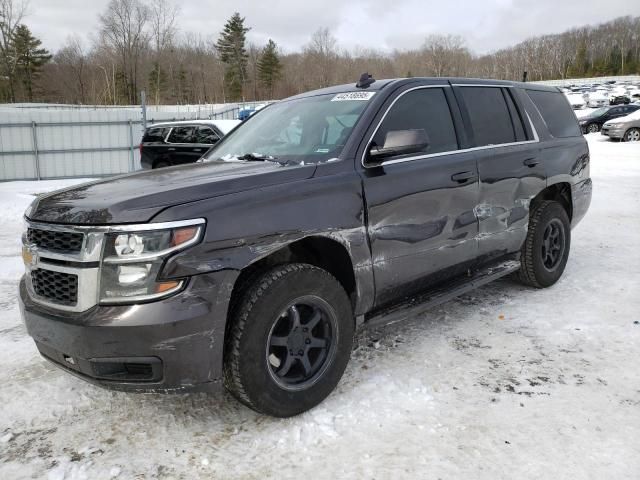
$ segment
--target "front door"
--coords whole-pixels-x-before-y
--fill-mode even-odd
[[[425,129],[429,143],[420,153],[386,158],[382,165],[375,167],[363,167],[362,173],[368,220],[367,228],[371,246],[376,290],[376,304],[381,305],[425,289],[467,268],[477,254],[476,238],[478,227],[474,212],[478,199],[478,176],[474,152],[457,152],[459,146],[451,110],[457,108],[448,86],[425,86],[404,90],[389,108],[371,139],[370,146],[383,146],[388,132],[404,130]]]

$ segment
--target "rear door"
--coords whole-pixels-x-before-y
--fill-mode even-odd
[[[173,127],[167,139],[167,148],[169,160],[172,165],[176,165],[195,162],[199,158],[199,154],[196,158],[194,150],[195,134],[196,126],[189,126],[181,125]]]
[[[479,224],[478,243],[480,262],[488,262],[519,250],[526,236],[528,224],[528,209],[530,200],[546,187],[546,176],[538,141],[524,111],[520,105],[517,93],[513,87],[466,84],[457,84],[454,89],[459,100],[477,162],[480,180],[479,191],[480,200],[476,210]]]
[[[424,289],[466,270],[477,254],[476,238],[478,227],[474,212],[478,199],[478,177],[474,152],[459,152],[459,135],[463,125],[449,85],[408,87],[397,96],[387,101],[365,137],[368,141],[360,158],[364,192],[367,207],[368,231],[371,246],[376,290],[376,304],[381,305]],[[366,166],[366,152],[370,146],[382,146],[389,131],[425,129],[430,143],[422,152],[386,158],[380,166]]]

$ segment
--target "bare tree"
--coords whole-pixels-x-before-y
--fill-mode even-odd
[[[74,102],[82,104],[86,103],[86,87],[87,77],[86,72],[88,59],[80,38],[76,35],[68,38],[64,46],[55,54],[54,61],[61,67],[65,67],[71,75],[71,81],[69,86],[69,90],[76,92]]]
[[[101,26],[101,31],[104,41],[117,52],[120,58],[122,80],[126,101],[131,104],[136,103],[137,99],[139,69],[141,56],[148,49],[149,35],[146,28],[149,20],[149,8],[139,0],[110,0],[105,12],[100,16]]]
[[[170,3],[168,0],[152,0],[150,8],[150,15],[155,58],[153,71],[154,75],[153,84],[155,105],[159,104],[160,100],[161,81],[163,73],[162,70],[162,60],[166,51],[174,41],[177,31],[176,24],[176,18],[179,12],[179,7]]]

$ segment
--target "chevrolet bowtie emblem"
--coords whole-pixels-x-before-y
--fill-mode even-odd
[[[22,249],[22,257],[25,265],[31,267],[35,266],[38,261],[38,255],[37,251],[35,247],[30,245],[24,245]]]

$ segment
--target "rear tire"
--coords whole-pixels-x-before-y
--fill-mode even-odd
[[[521,268],[519,272],[519,278],[524,284],[538,288],[548,287],[556,283],[561,276],[566,266],[570,248],[571,233],[570,222],[566,210],[560,203],[553,201],[544,201],[536,205],[530,216],[528,232],[521,253]]]
[[[631,128],[624,134],[623,139],[624,141],[629,142],[636,142],[640,141],[640,129],[638,128]]]
[[[339,282],[327,272],[312,265],[297,263],[276,266],[256,278],[244,289],[230,316],[230,330],[225,343],[224,378],[226,387],[238,400],[258,412],[278,417],[288,417],[299,414],[319,404],[331,393],[341,378],[350,356],[354,332],[354,322],[349,298]]]

